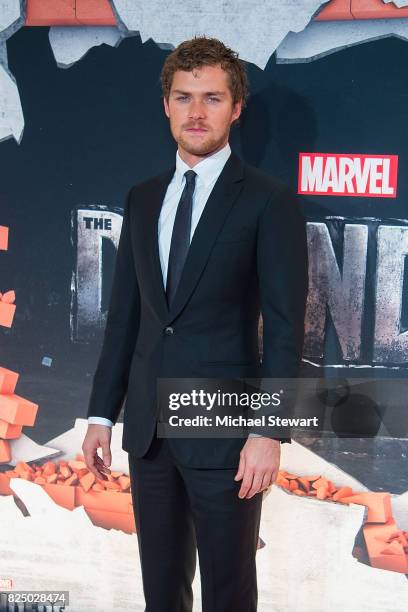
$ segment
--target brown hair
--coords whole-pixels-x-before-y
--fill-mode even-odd
[[[218,39],[201,36],[180,43],[175,50],[168,55],[165,61],[161,72],[160,79],[163,95],[168,101],[174,74],[178,70],[191,71],[195,68],[199,68],[205,65],[212,66],[220,64],[222,69],[228,74],[228,86],[232,95],[233,105],[242,99],[242,108],[246,107],[246,101],[249,95],[248,86],[248,81],[245,68],[243,61],[238,58],[238,54],[234,51],[226,46]]]

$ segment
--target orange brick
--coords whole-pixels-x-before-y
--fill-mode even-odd
[[[34,424],[38,408],[38,405],[16,394],[0,394],[0,418],[10,423],[14,424],[31,426]]]
[[[19,377],[18,373],[3,367],[0,367],[0,394],[13,394]]]
[[[0,250],[8,250],[8,240],[9,228],[5,226],[0,226]]]
[[[12,325],[15,312],[16,308],[16,305],[0,301],[0,326],[6,327],[10,328]]]
[[[334,494],[337,490],[337,488],[332,481],[328,480],[328,490],[330,494]]]
[[[33,467],[26,463],[21,461],[18,461],[14,469],[15,472],[21,475],[22,473],[29,472],[33,473],[34,471]]]
[[[70,478],[72,474],[72,472],[69,467],[64,465],[60,465],[60,473],[63,477],[65,479]]]
[[[115,482],[109,480],[105,480],[107,481],[104,481],[104,487],[109,490],[116,491],[121,491],[121,487],[119,483],[115,481]]]
[[[321,500],[326,499],[329,493],[328,487],[327,485],[323,485],[317,488],[317,498]]]
[[[107,529],[118,529],[130,534],[136,532],[136,530],[133,512],[131,513],[114,512],[103,510],[98,510],[87,508],[85,509],[89,517],[92,521],[94,525],[106,528]]]
[[[289,486],[289,490],[293,491],[299,488],[299,487],[297,479],[290,479]]]
[[[298,476],[291,473],[289,473],[287,472],[282,475],[288,480],[297,479],[298,477]]]
[[[131,494],[118,492],[91,490],[87,492],[84,491],[80,485],[75,488],[75,505],[78,506],[84,505],[85,509],[104,510],[115,512],[130,512],[132,507],[131,500]]]
[[[8,474],[4,473],[0,473],[0,494],[3,495],[13,495],[14,493],[10,486],[10,478],[16,476],[11,476]]]
[[[46,484],[46,482],[47,482],[45,478],[41,476],[36,476],[34,480],[34,483],[42,485]]]
[[[351,5],[351,11],[355,19],[383,19],[404,18],[408,17],[408,7],[403,7],[399,8],[391,2],[386,4],[381,0],[352,0]]]
[[[76,18],[75,11],[75,0],[27,0],[26,5],[26,25],[33,26],[56,25],[80,25]]]
[[[8,303],[10,304],[15,302],[16,296],[15,297],[15,292],[14,290],[10,290],[0,295],[1,302]]]
[[[72,470],[73,471],[77,473],[82,470],[87,469],[84,461],[76,461],[72,460],[68,462],[68,465]]]
[[[350,0],[333,0],[324,5],[322,9],[315,18],[316,21],[348,20],[352,20],[353,16],[350,5]]]
[[[0,439],[0,463],[9,463],[11,459],[11,451],[9,443],[5,440]]]
[[[116,25],[114,14],[108,0],[27,0],[26,9],[26,25],[36,26],[53,25],[88,25],[109,26]]]
[[[399,542],[404,546],[402,547],[407,547],[408,545],[408,540],[406,536],[402,530],[400,530],[398,531],[396,537],[397,537]]]
[[[123,472],[115,471],[111,471],[111,474],[110,474],[114,479],[118,479],[122,476],[124,476],[124,474]]]
[[[118,481],[121,487],[122,491],[124,491],[128,489],[130,489],[130,478],[126,476],[120,476],[118,479]]]
[[[352,488],[350,487],[341,487],[333,496],[333,501],[338,501],[342,499],[340,498],[346,497],[352,495]]]
[[[279,475],[278,476],[275,482],[276,484],[286,489],[289,489],[290,485],[290,481],[284,477]]]
[[[316,489],[318,489],[323,486],[328,488],[328,481],[326,478],[322,477],[320,477],[320,478],[313,482],[312,487]]]
[[[20,474],[20,478],[24,479],[28,481],[33,481],[36,476],[32,472],[26,471],[27,472],[23,472]]]
[[[47,493],[57,504],[70,510],[73,510],[75,506],[75,486],[67,486],[63,484],[54,484],[47,483],[43,487]]]
[[[363,531],[369,557],[371,565],[377,568],[404,573],[408,573],[408,558],[404,551],[403,547],[400,543],[396,541],[391,544],[387,542],[390,536],[396,529],[396,524],[393,519],[389,519],[386,523],[380,524],[367,524],[363,527]]]
[[[44,476],[54,475],[56,472],[56,465],[55,463],[51,461],[48,461],[44,463],[42,467],[42,472]]]
[[[375,522],[384,523],[389,520],[392,516],[391,502],[389,493],[375,492],[365,492],[341,498],[340,501],[344,503],[353,503],[367,506],[368,510],[367,519],[367,523]]]
[[[89,490],[95,482],[95,476],[92,472],[88,472],[87,474],[82,477],[81,476],[80,483],[85,492],[89,491]]]
[[[116,20],[111,6],[108,0],[76,0],[76,19],[83,24],[89,25],[110,26],[116,25]]]
[[[14,425],[0,419],[0,438],[7,439],[16,439],[20,437],[22,430],[22,425]]]
[[[78,482],[78,477],[76,473],[74,473],[68,478],[64,481],[64,485],[66,486],[70,486],[77,485],[79,481]]]

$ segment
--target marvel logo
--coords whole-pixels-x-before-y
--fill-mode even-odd
[[[397,187],[398,155],[365,155],[343,154],[299,153],[298,194],[358,196],[369,197],[381,197],[396,198]]]
[[[12,579],[10,578],[4,578],[0,577],[0,589],[11,589],[12,587]]]

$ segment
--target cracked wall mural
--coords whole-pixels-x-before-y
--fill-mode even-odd
[[[391,399],[386,422],[399,424],[372,437],[301,437],[283,448],[279,479],[264,496],[257,556],[260,612],[281,611],[336,612],[348,592],[347,609],[401,612],[407,610],[408,508],[407,441],[404,396],[408,358],[407,257],[408,182],[405,171],[408,155],[405,134],[408,1],[364,0],[229,2],[168,2],[164,19],[162,3],[125,0],[36,0],[25,2],[0,0],[0,302],[7,311],[12,286],[16,307],[12,326],[0,326],[0,517],[14,528],[5,531],[0,550],[0,589],[68,589],[75,611],[144,609],[126,454],[122,449],[122,417],[112,430],[113,474],[109,491],[85,469],[81,449],[91,382],[102,340],[125,196],[129,187],[169,167],[176,151],[162,107],[159,74],[165,57],[181,40],[201,33],[217,36],[236,49],[246,62],[252,93],[241,123],[231,133],[231,147],[247,162],[281,178],[298,192],[308,231],[310,278],[302,375],[326,380],[359,377],[382,379]],[[21,426],[7,408],[17,375],[19,396],[38,406],[34,423],[15,436]],[[367,415],[373,404],[361,393],[346,405]],[[194,582],[195,612],[201,610],[199,575]],[[55,545],[73,551],[56,565]],[[84,584],[85,573],[97,588],[90,590]],[[115,563],[115,581],[107,581]]]

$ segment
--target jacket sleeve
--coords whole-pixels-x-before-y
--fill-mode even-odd
[[[263,321],[263,354],[261,372],[261,391],[276,392],[280,390],[271,378],[298,378],[304,342],[304,323],[308,285],[308,262],[306,222],[300,210],[296,195],[289,187],[279,183],[279,186],[269,199],[259,219],[257,249],[257,267],[260,296],[260,304]],[[289,416],[293,407],[290,403],[291,394],[290,389],[283,401],[284,416]],[[262,430],[257,427],[256,432],[271,437],[267,427]],[[291,442],[291,438],[279,438],[281,442]],[[279,414],[272,406],[271,414]],[[266,407],[264,414],[269,413]]]
[[[100,356],[93,379],[91,392],[88,406],[87,417],[96,416],[106,418],[115,423],[118,418],[127,389],[130,367],[135,344],[138,335],[140,319],[140,295],[132,253],[131,238],[131,214],[132,188],[129,192],[124,209],[121,231],[116,258],[107,318]]]

